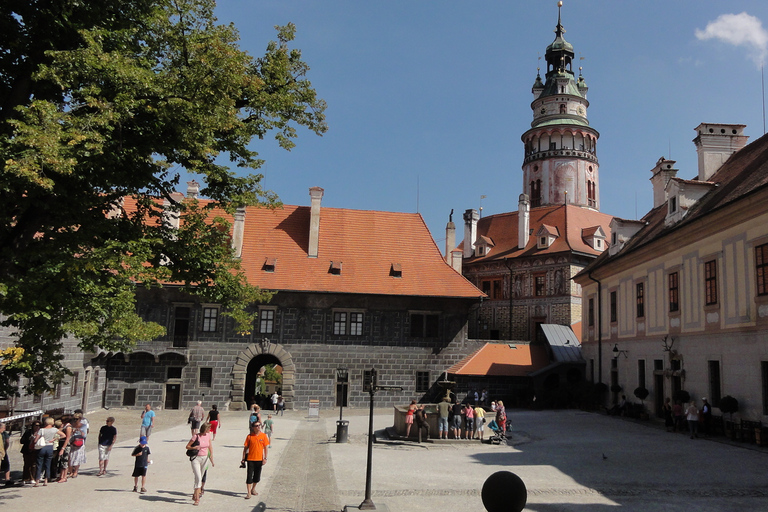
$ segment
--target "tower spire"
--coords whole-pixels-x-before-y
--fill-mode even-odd
[[[562,1],[558,1],[558,21],[557,26],[555,32],[557,37],[562,37],[562,35],[566,32],[561,22],[561,10],[563,3]]]
[[[574,46],[564,39],[565,30],[562,23],[562,1],[559,1],[555,40],[547,46],[545,54],[546,70],[543,78],[538,68],[532,91],[535,100],[531,103],[533,118],[531,128],[521,136],[525,146],[525,156],[523,164],[523,190],[530,198],[531,207],[567,204],[599,210],[598,164],[596,146],[599,134],[587,121],[587,86],[580,66],[577,76],[573,67],[575,57]]]

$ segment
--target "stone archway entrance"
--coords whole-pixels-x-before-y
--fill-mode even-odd
[[[295,365],[290,354],[279,344],[271,343],[267,345],[257,344],[251,344],[237,356],[232,373],[232,400],[230,406],[230,410],[246,410],[248,397],[246,391],[248,384],[252,388],[256,379],[249,375],[249,364],[252,370],[256,365],[261,366],[267,364],[276,363],[281,365],[283,369],[282,393],[287,409],[293,409],[295,381]]]

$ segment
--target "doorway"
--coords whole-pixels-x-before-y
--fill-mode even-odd
[[[245,383],[244,396],[245,401],[248,407],[255,403],[259,404],[263,408],[271,409],[271,403],[266,395],[266,385],[263,392],[262,391],[260,372],[264,366],[271,364],[277,365],[279,367],[281,364],[280,360],[272,354],[260,354],[251,359],[248,364]],[[280,388],[282,383],[277,383],[276,388]]]
[[[165,409],[180,409],[180,398],[181,394],[180,392],[181,384],[176,383],[172,384],[168,383],[165,387],[165,401],[164,405]]]

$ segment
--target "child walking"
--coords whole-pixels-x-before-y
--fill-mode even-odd
[[[138,480],[140,476],[142,478],[140,493],[146,493],[146,481],[147,467],[151,462],[148,458],[151,452],[147,444],[147,436],[141,436],[138,444],[133,450],[132,454],[135,458],[135,464],[132,476],[134,477],[134,483],[133,492],[138,492]]]

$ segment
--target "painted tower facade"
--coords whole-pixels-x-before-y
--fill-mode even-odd
[[[546,65],[545,82],[541,80],[540,69],[532,89],[534,99],[531,105],[533,116],[532,127],[521,136],[526,150],[523,163],[524,193],[529,196],[532,207],[568,204],[599,210],[599,170],[596,145],[600,134],[589,125],[587,118],[588,101],[587,96],[588,88],[579,68],[579,77],[573,72],[574,48],[564,38],[565,29],[562,25],[559,11],[555,40],[547,47],[545,55]]]

